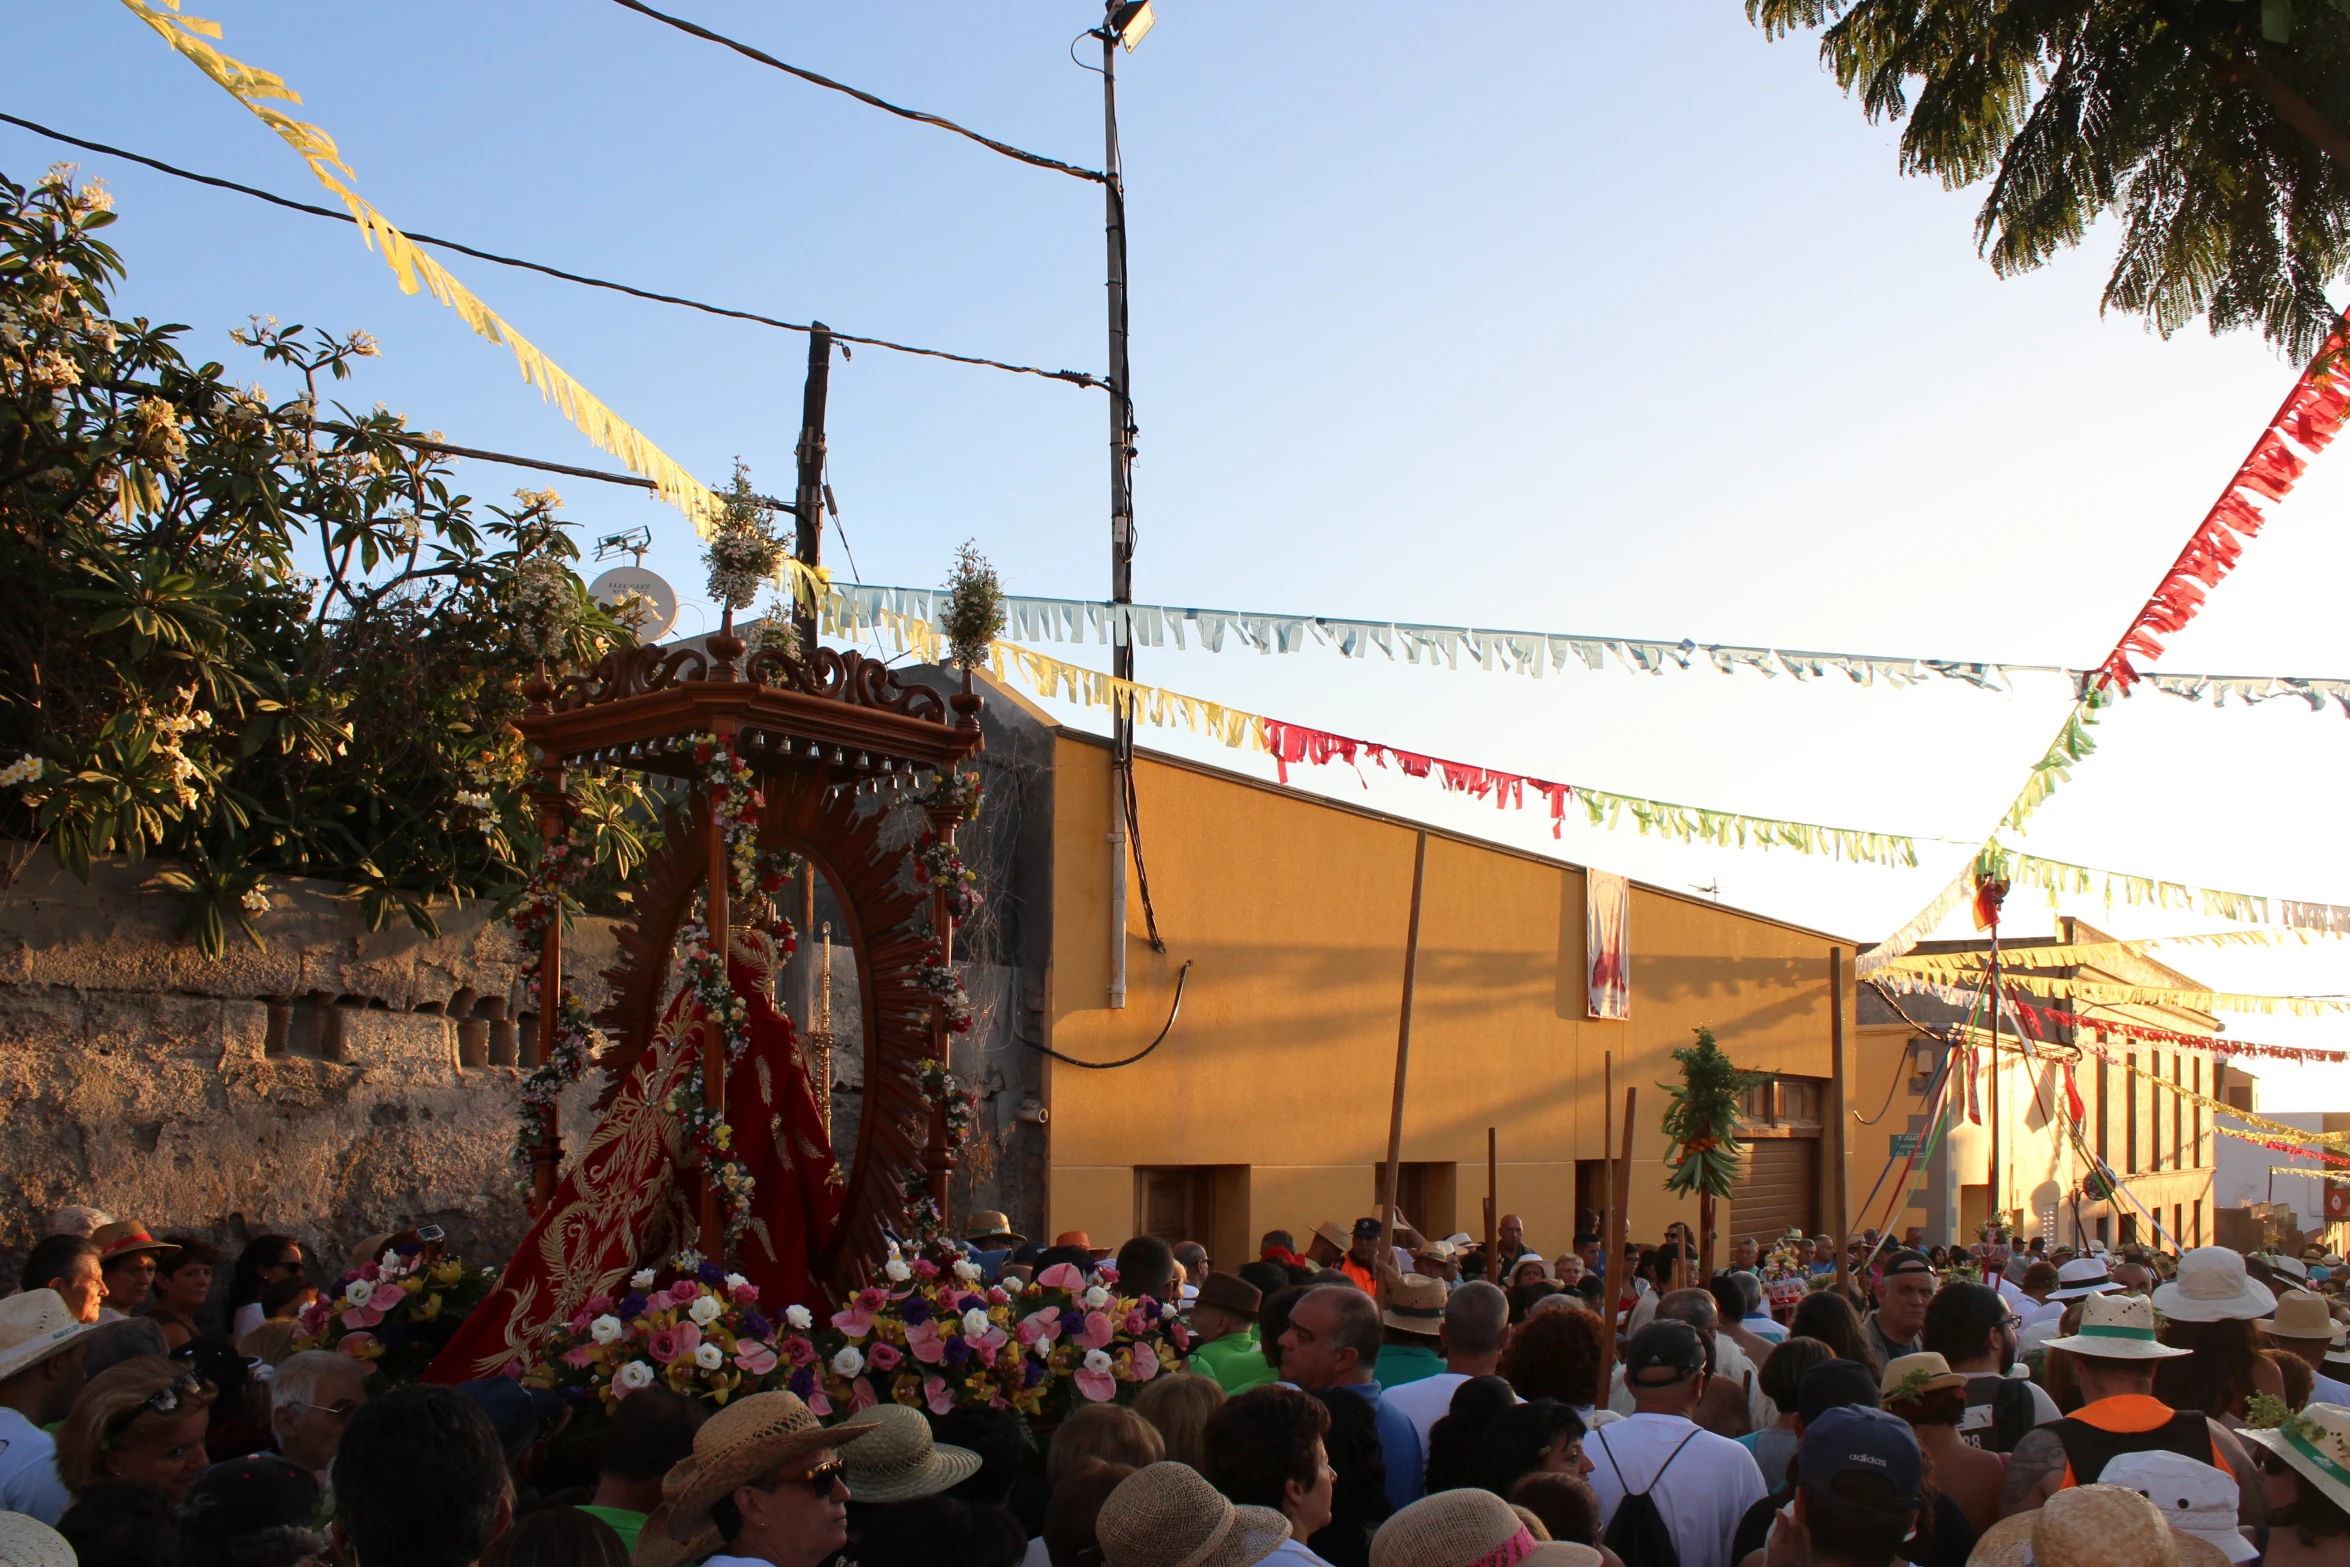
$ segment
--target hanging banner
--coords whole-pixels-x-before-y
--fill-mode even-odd
[[[2047,1042],[2052,1028],[2067,1027],[2087,1033],[2193,1051],[2219,1058],[2260,1057],[2301,1062],[2350,1063],[2350,1051],[2309,1047],[2277,1047],[2223,1036],[2186,1034],[2153,1026],[2100,1017],[2090,1017],[2052,1006],[2043,1007],[2011,995],[2007,1002],[2031,1036]]]
[[[1630,908],[1630,883],[1623,875],[1588,868],[1585,873],[1586,896],[1587,1014],[1595,1020],[1628,1020],[1630,1015],[1629,936]]]

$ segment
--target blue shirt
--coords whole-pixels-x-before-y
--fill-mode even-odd
[[[1359,1394],[1372,1404],[1386,1471],[1386,1492],[1391,1505],[1399,1511],[1424,1495],[1425,1461],[1416,1429],[1408,1416],[1385,1401],[1376,1383],[1343,1384],[1336,1390]]]
[[[55,1463],[53,1439],[14,1409],[0,1406],[0,1510],[22,1513],[54,1527],[72,1500],[63,1484]]]

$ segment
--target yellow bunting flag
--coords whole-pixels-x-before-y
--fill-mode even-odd
[[[2026,980],[2035,995],[2116,1005],[2167,1006],[2202,1012],[2220,1011],[2316,1017],[2350,1010],[2350,1000],[2316,997],[2256,995],[2167,986],[2145,986],[2085,980],[2035,973]],[[1963,987],[1984,980],[1989,972],[1981,952],[1905,956],[1885,962],[1874,971],[1877,976],[1910,978],[1945,987]]]

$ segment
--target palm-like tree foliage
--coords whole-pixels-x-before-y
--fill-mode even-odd
[[[1821,57],[1873,120],[1903,121],[1901,168],[1959,188],[1989,182],[1976,230],[1980,249],[2002,276],[2030,269],[2080,241],[2099,214],[2116,213],[2125,227],[2102,307],[2140,314],[2165,337],[2201,315],[2215,332],[2256,326],[2276,348],[2300,361],[2321,351],[2339,316],[2325,289],[2350,269],[2350,0],[1747,0],[1747,16],[1774,38],[1821,27]]]

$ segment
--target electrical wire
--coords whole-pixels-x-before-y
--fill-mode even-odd
[[[1140,1052],[1115,1062],[1089,1062],[1064,1054],[1046,1046],[1025,1040],[1020,1041],[1034,1051],[1071,1066],[1091,1070],[1108,1070],[1135,1064],[1156,1050],[1167,1037],[1178,1017],[1193,960],[1187,960],[1181,965],[1169,1016],[1158,1036]]]
[[[750,311],[717,305],[564,270],[550,265],[486,251],[452,240],[403,229],[408,239],[499,265],[536,272],[565,281],[805,335],[813,325],[787,321]],[[351,213],[297,200],[223,178],[202,174],[118,147],[74,136],[2,111],[0,120],[65,144],[137,163],[177,178],[242,194],[286,209],[351,224],[358,223]],[[1083,371],[1046,369],[832,330],[834,340],[1058,381],[1081,387],[1106,388],[1107,382]]]
[[[957,134],[1015,160],[1098,183],[1107,183],[1105,174],[1022,150],[978,133],[945,118],[924,112],[908,109],[809,70],[789,64],[751,46],[681,18],[665,14],[637,0],[615,0],[620,5],[702,39],[724,46],[750,59],[817,85],[843,94],[907,120],[931,125]]]

